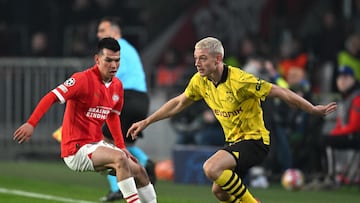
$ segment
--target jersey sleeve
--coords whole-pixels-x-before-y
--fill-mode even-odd
[[[57,100],[56,96],[51,92],[49,92],[42,98],[38,104],[29,118],[27,122],[33,126],[35,128],[40,120],[44,115]]]
[[[259,98],[263,101],[264,101],[266,97],[270,92],[272,85],[272,83],[266,81],[260,78],[258,78],[251,74],[244,72],[241,80],[239,81],[237,89],[237,92],[241,98],[247,95],[253,95],[258,98]]]
[[[120,80],[119,80],[120,82],[117,88],[116,88],[118,91],[119,99],[115,106],[114,106],[112,111],[117,114],[119,115],[121,113],[124,103],[124,91],[123,86]]]
[[[202,79],[200,75],[199,74],[195,74],[191,79],[185,90],[185,96],[189,99],[194,100],[192,101],[197,101],[203,98],[200,91],[201,87],[200,83],[202,82]]]
[[[110,113],[106,121],[112,136],[114,140],[115,145],[121,149],[125,148],[125,145],[123,135],[121,129],[121,124],[120,117],[115,113]]]
[[[122,149],[123,148],[125,148],[125,145],[123,136],[121,128],[121,121],[119,116],[122,110],[124,102],[124,93],[122,84],[119,80],[118,86],[116,87],[118,96],[119,96],[119,100],[118,101],[113,108],[106,121],[112,136],[113,136],[114,141],[116,146]]]
[[[77,73],[68,78],[64,83],[63,83],[58,86],[54,89],[52,91],[57,97],[60,102],[61,103],[65,103],[68,99],[72,98],[82,92],[86,91],[86,89],[84,88],[88,87],[87,82],[87,80],[85,76],[81,74]]]

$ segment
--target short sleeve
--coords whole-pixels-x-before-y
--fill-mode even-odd
[[[241,84],[238,89],[237,93],[239,97],[245,97],[249,94],[261,99],[263,102],[268,94],[269,94],[273,84],[260,78],[256,77],[253,75],[248,73],[244,73],[240,82]]]
[[[119,100],[118,101],[113,108],[112,112],[113,111],[115,113],[120,114],[120,113],[122,110],[124,102],[124,92],[122,83],[119,80],[118,86],[116,88],[117,92],[118,93],[114,94],[119,96]]]
[[[84,92],[86,87],[88,86],[86,83],[86,77],[83,75],[76,73],[69,78],[63,83],[58,86],[54,89],[52,91],[57,97],[59,99],[60,103],[65,103],[65,101],[71,98],[76,95],[81,91]]]
[[[199,74],[195,74],[191,79],[185,90],[185,96],[189,99],[195,101],[197,101],[203,98],[200,91],[201,89],[201,85],[202,79],[200,75]]]

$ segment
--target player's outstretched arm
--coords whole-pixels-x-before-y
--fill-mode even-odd
[[[191,100],[187,98],[186,97],[184,93],[181,94],[171,99],[162,106],[155,112],[145,119],[137,122],[133,124],[132,125],[128,130],[126,137],[130,136],[134,139],[136,139],[139,132],[140,132],[146,128],[150,124],[163,119],[168,118],[178,113],[187,107],[191,105],[194,101]]]
[[[132,125],[128,130],[126,136],[127,137],[131,136],[133,138],[131,139],[136,139],[138,134],[147,127],[150,123],[146,124],[147,122],[145,118],[144,120],[142,120],[132,124]]]
[[[288,89],[280,87],[274,84],[273,84],[272,88],[269,94],[269,96],[276,97],[278,97],[290,105],[294,107],[299,108],[311,114],[319,115],[321,116],[325,116],[335,111],[337,107],[337,106],[336,102],[332,102],[326,105],[317,105],[315,106],[305,99],[297,94]]]
[[[34,129],[40,120],[43,116],[57,100],[57,98],[55,94],[51,92],[49,92],[42,98],[31,115],[27,122],[25,123],[16,130],[13,135],[13,139],[16,141],[20,144],[24,142],[29,140],[33,133]]]

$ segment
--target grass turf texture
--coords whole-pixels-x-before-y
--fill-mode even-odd
[[[99,174],[89,172],[81,173],[72,171],[66,167],[62,160],[55,162],[40,162],[32,161],[10,162],[0,161],[0,189],[5,188],[11,190],[19,190],[34,193],[40,193],[44,195],[50,195],[58,197],[67,198],[92,202],[98,202],[99,198],[107,193],[109,187],[106,178]],[[329,203],[360,202],[360,191],[358,187],[344,187],[339,190],[331,191],[306,191],[290,192],[283,189],[279,183],[274,183],[267,189],[254,189],[250,188],[250,191],[264,203]],[[159,181],[155,187],[157,191],[158,199],[158,203],[197,203],[201,202],[208,203],[218,202],[212,194],[210,185],[190,185],[178,184],[167,181]],[[50,200],[21,196],[2,192],[0,195],[0,202],[15,203],[47,203],[51,202],[56,203],[65,201]],[[126,201],[116,201],[120,203]]]

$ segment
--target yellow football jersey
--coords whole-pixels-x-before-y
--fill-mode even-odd
[[[271,89],[272,84],[244,71],[238,68],[225,65],[221,81],[218,85],[214,85],[207,77],[201,77],[198,72],[193,76],[185,90],[186,97],[194,101],[197,101],[203,99],[211,109],[221,124],[225,134],[225,141],[230,143],[245,140],[254,139],[256,140],[263,139],[264,144],[270,144],[269,132],[265,127],[263,117],[263,113],[260,102],[265,100]]]

